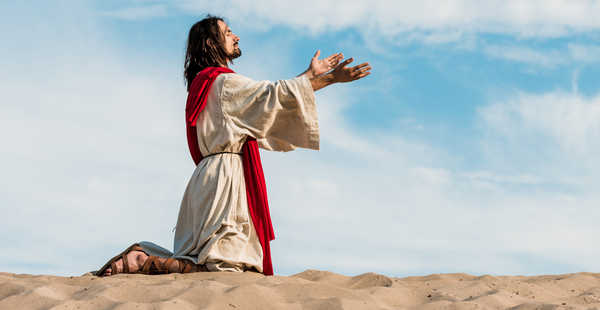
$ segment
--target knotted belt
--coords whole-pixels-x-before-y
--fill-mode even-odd
[[[203,160],[203,159],[217,155],[224,154],[233,154],[243,156],[243,153],[229,152],[216,152],[218,153],[207,154],[209,155],[204,155],[201,160]]]

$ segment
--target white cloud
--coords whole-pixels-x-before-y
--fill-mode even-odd
[[[182,1],[127,7],[102,14],[125,19],[140,19],[167,15],[167,5],[184,14],[203,14],[210,13],[224,16],[238,27],[264,31],[283,25],[314,34],[351,28],[362,34],[362,38],[370,49],[382,53],[390,53],[394,47],[389,45],[417,43],[437,45],[451,43],[457,48],[475,50],[479,44],[480,49],[490,57],[546,67],[552,67],[579,62],[598,62],[598,46],[569,44],[562,49],[534,48],[527,45],[500,45],[477,40],[477,34],[499,34],[521,39],[563,37],[569,35],[600,30],[600,21],[593,17],[600,13],[600,3],[593,1],[567,1],[563,0],[541,1],[498,0],[490,1],[460,0],[439,2],[431,0],[425,1],[346,1],[343,5],[330,1],[307,0],[301,6],[288,2],[265,0],[251,2],[243,1]]]
[[[502,45],[482,43],[482,52],[491,57],[511,61],[539,66],[551,68],[553,67],[577,64],[596,63],[600,62],[600,46],[569,43],[563,48],[533,48],[526,44],[518,45],[514,45],[506,44]]]
[[[491,171],[473,171],[462,174],[472,182],[502,183],[505,184],[528,185],[534,185],[543,184],[545,180],[535,175],[527,174],[505,175],[495,173]]]
[[[598,47],[573,44],[558,49],[546,48],[532,48],[526,39],[547,39],[597,31],[600,27],[600,20],[593,16],[600,16],[600,2],[594,1],[538,0],[532,1],[506,0],[483,1],[467,0],[445,1],[389,1],[385,0],[363,1],[347,1],[342,5],[334,1],[307,0],[301,6],[288,2],[266,0],[250,2],[240,1],[191,1],[183,0],[175,3],[175,7],[187,14],[193,13],[200,14],[211,13],[224,16],[238,27],[265,31],[280,26],[286,26],[312,34],[349,29],[358,31],[366,45],[373,51],[384,54],[393,53],[393,46],[415,43],[432,45],[451,44],[456,48],[472,50],[479,50],[491,57],[546,67],[553,67],[584,62],[598,62]],[[522,43],[500,45],[476,39],[478,35],[495,34],[508,36]]]
[[[583,62],[592,62],[596,63],[600,61],[600,46],[596,45],[573,44],[569,44],[568,47],[571,57],[575,60]]]
[[[520,46],[486,45],[483,49],[484,53],[492,57],[518,62],[532,64],[547,67],[552,67],[566,63],[569,59],[562,53],[556,50],[540,49],[536,49]]]
[[[158,17],[163,17],[167,15],[167,6],[162,4],[154,4],[152,5],[138,6],[122,8],[115,10],[101,12],[102,15],[108,16],[120,19],[129,20],[140,20],[153,18]]]
[[[549,145],[556,145],[561,154],[568,154],[569,158],[583,160],[582,164],[589,163],[597,167],[593,162],[586,159],[600,155],[600,96],[585,97],[577,93],[567,93],[558,91],[538,95],[534,94],[521,93],[513,99],[507,102],[496,103],[481,109],[480,113],[482,117],[495,131],[512,140],[520,143],[528,139],[550,139]]]
[[[397,37],[409,33],[421,34],[437,41],[458,40],[461,33],[487,33],[516,35],[526,37],[552,37],[561,36],[574,32],[594,31],[600,28],[600,21],[596,18],[600,13],[600,4],[596,1],[537,0],[533,1],[505,0],[483,1],[469,0],[443,1],[396,1],[392,2],[384,0],[364,1],[346,1],[341,6],[338,2],[330,1],[308,0],[299,5],[287,2],[268,0],[250,2],[240,1],[189,1],[183,0],[176,3],[183,11],[201,13],[212,12],[224,15],[230,19],[250,27],[274,27],[278,25],[284,25],[308,30],[312,32],[333,31],[346,28],[353,28],[376,35]]]

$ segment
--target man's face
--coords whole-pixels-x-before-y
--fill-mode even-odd
[[[241,51],[239,48],[238,43],[240,39],[237,35],[234,34],[225,22],[219,20],[218,22],[220,30],[223,36],[224,40],[223,45],[224,43],[224,49],[226,53],[230,60],[237,58],[241,56]]]

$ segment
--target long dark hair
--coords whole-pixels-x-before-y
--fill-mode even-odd
[[[208,14],[205,18],[195,23],[191,28],[188,36],[184,68],[184,76],[186,80],[187,91],[189,91],[191,84],[197,73],[207,67],[214,66],[220,66],[228,64],[230,60],[226,52],[223,47],[224,38],[219,28],[218,21],[224,21],[223,18],[209,15]]]

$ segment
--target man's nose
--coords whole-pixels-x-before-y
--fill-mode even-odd
[[[234,39],[236,43],[237,42],[241,39],[236,35],[234,35]]]

